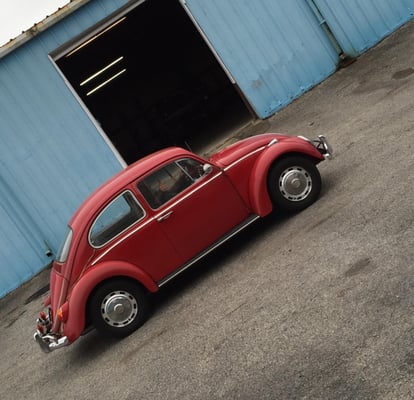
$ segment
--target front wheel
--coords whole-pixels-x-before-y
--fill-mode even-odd
[[[147,295],[141,287],[133,282],[125,279],[117,279],[105,283],[96,290],[91,297],[89,304],[89,313],[93,324],[98,331],[106,336],[121,338],[127,336],[137,329],[144,323],[147,316],[148,306]]]
[[[270,197],[275,208],[290,212],[298,212],[304,209],[316,201],[320,193],[321,187],[321,178],[318,170],[314,163],[308,158],[297,155],[284,158],[276,162],[271,168],[268,177],[268,188]]]

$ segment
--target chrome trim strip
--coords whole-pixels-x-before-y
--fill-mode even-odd
[[[202,188],[210,182],[215,179],[222,175],[221,171],[215,175],[211,177],[200,185],[193,189],[187,194],[171,204],[167,207],[143,223],[141,223],[127,234],[119,239],[114,241],[110,247],[108,248],[93,261],[91,263],[92,266],[95,265],[104,257],[115,247],[143,228],[147,225],[155,220],[162,222],[157,220],[170,211],[172,211],[172,208],[178,204],[185,199],[192,195],[193,193]]]
[[[137,232],[153,221],[154,220],[153,216],[146,221],[135,228],[130,232],[121,238],[117,240],[107,249],[101,254],[92,262],[91,263],[92,266],[96,264],[112,250],[112,249]]]
[[[223,174],[222,171],[218,171],[215,175],[211,177],[201,184],[196,186],[196,187],[191,190],[186,194],[175,201],[167,207],[154,216],[154,219],[157,219],[167,212],[172,208],[181,202],[189,197],[194,193],[201,189],[212,181],[216,179]]]
[[[122,192],[110,201],[100,212],[94,219],[92,224],[90,225],[88,233],[88,242],[91,247],[95,249],[98,249],[103,247],[110,242],[134,225],[145,218],[147,214],[145,209],[135,195],[131,190],[127,189]],[[132,197],[133,200],[143,212],[142,216],[120,232],[100,246],[93,245],[91,241],[91,232],[97,221],[106,210],[117,200],[127,193],[129,193]]]
[[[214,243],[206,249],[190,260],[181,267],[172,273],[161,280],[157,283],[159,287],[161,287],[178,275],[186,270],[195,263],[201,259],[231,238],[258,219],[261,216],[257,215],[251,215],[250,217],[237,226],[227,234],[222,237],[221,239]]]
[[[313,143],[312,140],[311,140],[308,138],[304,136],[300,135],[297,136],[297,137],[311,144]]]
[[[267,146],[263,146],[253,151],[238,159],[236,161],[229,165],[224,168],[223,170],[226,171],[230,169],[239,163],[243,161],[247,158],[255,154],[255,153],[263,151],[266,147]]]
[[[173,210],[170,210],[166,212],[159,217],[157,219],[158,222],[161,222],[169,218],[173,212]]]

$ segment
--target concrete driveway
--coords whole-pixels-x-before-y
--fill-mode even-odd
[[[43,273],[0,302],[0,399],[11,399],[178,399],[414,399],[414,226],[414,23],[410,23],[358,59],[355,63],[340,71],[269,120],[249,127],[249,134],[265,130],[313,136],[324,132],[335,147],[336,159],[320,164],[324,187],[320,201],[297,216],[264,219],[190,270],[156,296],[152,318],[139,330],[122,341],[103,340],[94,331],[67,348],[45,356],[31,339],[42,299],[31,296],[47,283],[47,275]]]

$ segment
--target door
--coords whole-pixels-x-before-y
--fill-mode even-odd
[[[224,0],[180,0],[184,7],[227,72],[260,118],[266,118],[336,71],[339,55],[306,1],[276,0],[244,1]]]
[[[250,212],[228,178],[219,168],[210,166],[206,167],[200,161],[190,158],[182,158],[174,161],[156,171],[139,183],[138,187],[151,206],[158,211],[154,217],[171,242],[185,262],[192,258],[215,242],[247,218]]]

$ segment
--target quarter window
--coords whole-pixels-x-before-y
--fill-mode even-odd
[[[66,232],[65,237],[59,249],[56,257],[56,261],[59,263],[64,263],[66,260],[68,255],[71,242],[73,234],[72,230],[68,227]]]
[[[122,194],[112,201],[101,213],[96,219],[91,228],[89,238],[91,245],[95,247],[101,247],[141,219],[145,215],[143,210],[131,192],[127,191]]]

